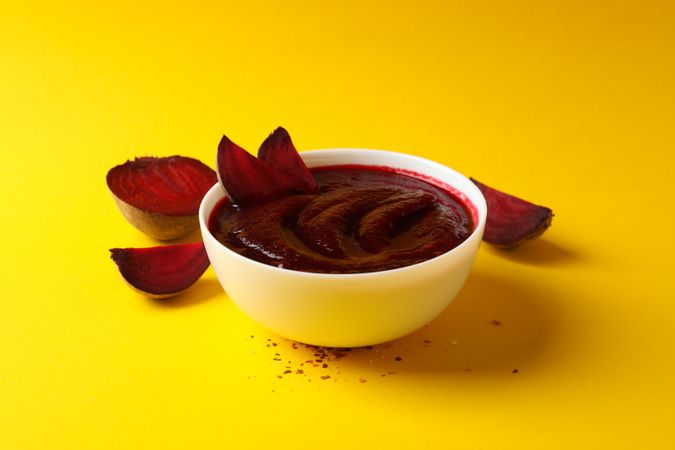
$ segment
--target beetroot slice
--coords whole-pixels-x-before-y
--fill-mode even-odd
[[[514,247],[529,239],[533,239],[541,235],[551,224],[553,216],[552,210],[546,207],[537,205],[489,187],[472,178],[474,184],[480,189],[486,200],[488,211],[485,232],[482,240],[506,248]]]
[[[184,216],[197,214],[201,200],[206,193],[217,181],[216,173],[210,168],[196,159],[180,156],[168,157],[142,157],[115,167],[108,172],[106,179],[109,188],[115,196],[127,204],[146,212],[157,213],[169,216]]]
[[[289,133],[282,127],[278,127],[273,133],[269,135],[261,145],[258,152],[258,159],[264,162],[279,174],[285,177],[297,193],[318,193],[319,188],[316,181],[300,156],[293,144]]]
[[[240,205],[263,203],[283,197],[292,191],[293,187],[288,180],[266,164],[244,150],[224,135],[219,143],[217,155],[217,162],[218,174],[224,188],[235,202]]]
[[[202,275],[210,264],[203,242],[192,243],[162,246],[146,248],[116,248],[110,249],[112,259],[117,265],[122,276],[133,288],[155,298],[164,298],[178,294],[193,285]]]

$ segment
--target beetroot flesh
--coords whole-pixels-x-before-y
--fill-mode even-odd
[[[261,145],[258,152],[258,159],[265,163],[276,172],[283,175],[293,186],[293,189],[299,193],[318,193],[318,184],[300,156],[293,144],[289,133],[282,127],[278,127],[273,133],[269,135]]]
[[[541,235],[551,224],[553,216],[552,210],[546,207],[537,205],[492,188],[472,178],[470,179],[481,191],[486,200],[488,210],[485,232],[483,237],[484,241],[506,248],[515,247],[527,240],[533,239]]]
[[[180,156],[169,157],[142,157],[115,167],[109,171],[106,178],[109,189],[120,200],[144,212],[157,213],[169,216],[184,216],[197,214],[202,199],[206,192],[218,181],[215,171],[196,159]]]
[[[133,288],[152,297],[159,298],[169,297],[180,293],[194,284],[208,268],[210,263],[203,242],[170,245],[146,248],[116,248],[110,249],[112,259],[117,265],[122,276]]]
[[[279,199],[290,194],[309,193],[317,193],[318,189],[316,182],[300,157],[292,143],[288,134],[283,128],[278,128],[261,145],[261,158],[257,158],[247,152],[224,135],[219,143],[217,155],[217,163],[218,175],[223,187],[234,201],[239,206],[265,203]]]

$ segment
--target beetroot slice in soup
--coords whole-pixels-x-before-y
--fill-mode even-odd
[[[289,181],[266,164],[247,152],[229,139],[224,134],[218,146],[217,159],[217,166],[219,178],[224,188],[235,202],[240,205],[263,203],[283,197],[293,189]]]
[[[262,161],[279,174],[287,179],[292,186],[293,190],[298,193],[318,193],[318,184],[307,167],[294,146],[289,133],[282,127],[278,127],[273,133],[269,135],[261,145],[258,152],[258,159]]]
[[[149,296],[156,298],[166,298],[180,293],[194,284],[206,270],[210,264],[203,242],[162,246],[146,248],[116,248],[110,249],[111,257],[116,264],[122,276],[133,288]]]
[[[279,127],[264,141],[259,150],[259,158],[255,157],[230,140],[227,136],[223,136],[218,148],[217,159],[218,173],[221,183],[232,199],[239,205],[261,204],[276,200],[290,194],[309,193],[318,193],[318,186],[311,173],[302,160],[294,146],[288,133],[285,129]]]
[[[198,160],[181,156],[171,156],[169,157],[141,157],[112,168],[108,173],[106,179],[109,188],[115,197],[132,206],[145,212],[162,214],[168,216],[185,216],[197,214],[201,200],[206,193],[218,180],[215,171]]]
[[[552,209],[537,205],[500,191],[481,183],[471,177],[474,184],[480,189],[486,200],[487,206],[487,218],[485,232],[483,237],[485,241],[502,247],[509,248],[517,246],[527,240],[533,239],[541,235],[551,224],[553,216]]]

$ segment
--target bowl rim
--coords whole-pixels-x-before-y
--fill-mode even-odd
[[[462,243],[448,251],[432,258],[410,265],[392,269],[358,273],[332,273],[310,272],[284,268],[263,263],[246,257],[232,250],[217,240],[208,228],[208,221],[213,210],[220,200],[228,195],[219,181],[210,188],[201,200],[198,213],[199,223],[203,241],[207,239],[220,250],[245,263],[252,264],[258,268],[289,276],[297,276],[329,279],[360,278],[375,277],[392,274],[396,274],[406,270],[418,270],[423,266],[435,263],[444,258],[450,258],[453,254],[470,245],[477,237],[479,230],[484,229],[487,216],[487,205],[483,194],[468,177],[449,167],[433,160],[401,152],[377,149],[344,147],[345,148],[328,148],[307,150],[299,152],[300,156],[348,152],[356,154],[363,152],[375,152],[385,156],[390,155],[401,158],[420,161],[425,164],[432,164],[464,180],[475,195],[478,202],[469,199],[463,190],[435,177],[421,173],[420,174],[450,187],[463,195],[462,201],[474,207],[478,218],[470,235]],[[218,194],[218,197],[207,213],[206,208],[207,199]],[[392,167],[381,164],[363,164],[370,166]],[[409,170],[407,169],[394,167],[394,169]],[[322,167],[320,165],[310,167]]]

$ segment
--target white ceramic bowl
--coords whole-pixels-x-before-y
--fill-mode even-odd
[[[443,165],[418,157],[388,151],[357,149],[328,149],[302,152],[301,156],[309,167],[343,164],[377,165],[409,170],[435,179],[452,187],[473,210],[475,229],[468,239],[451,251],[421,263],[397,269],[359,274],[324,274],[295,271],[271,266],[244,257],[218,242],[208,230],[208,219],[214,207],[226,194],[218,183],[202,199],[199,214],[201,231],[208,255],[219,281],[230,298],[245,314],[264,327],[285,337],[309,344],[337,347],[353,347],[371,345],[396,339],[412,332],[429,323],[447,307],[462,287],[470,271],[483,236],[487,209],[485,201],[479,189],[466,177]]]

